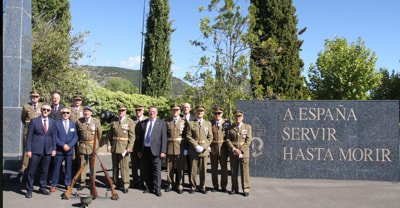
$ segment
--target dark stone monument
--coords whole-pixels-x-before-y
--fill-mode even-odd
[[[3,0],[3,168],[16,169],[19,164],[14,161],[20,159],[23,151],[22,144],[22,132],[23,126],[21,120],[21,106],[25,103],[29,101],[29,94],[32,85],[31,62],[32,58],[31,43],[31,0]]]
[[[358,180],[400,181],[399,140],[399,101],[238,101],[236,106],[245,112],[245,121],[253,126],[253,141],[251,145],[251,154],[250,165],[251,175],[259,177],[327,179]]]

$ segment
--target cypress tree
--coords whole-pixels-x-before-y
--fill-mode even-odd
[[[251,0],[251,5],[249,11],[251,21],[250,26],[251,56],[250,60],[251,70],[251,77],[252,91],[255,98],[261,99],[270,97],[271,95],[278,94],[283,98],[290,99],[299,99],[303,97],[304,82],[301,73],[304,64],[300,57],[299,52],[303,41],[298,39],[297,22],[297,18],[295,15],[295,9],[292,4],[292,0]],[[299,33],[300,34],[306,30],[302,29]]]
[[[149,16],[147,20],[145,42],[142,74],[143,72],[143,94],[156,97],[168,95],[170,91],[172,78],[170,48],[170,36],[173,31],[171,28],[171,23],[169,20],[169,4],[168,0],[150,0],[150,9]]]

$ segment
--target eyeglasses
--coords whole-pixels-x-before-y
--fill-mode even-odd
[[[74,99],[74,101],[83,101],[80,99]]]
[[[42,108],[41,111],[44,112],[50,112],[51,110],[52,109],[48,109]]]
[[[39,98],[39,96],[33,95],[30,96],[33,98]]]
[[[243,115],[235,115],[235,117],[241,117]]]
[[[121,112],[126,111],[126,109],[120,109],[117,111]]]
[[[213,114],[218,115],[222,114],[222,112],[216,112]]]
[[[135,111],[142,111],[142,109],[135,109]]]
[[[70,112],[62,112],[62,114],[70,114]]]

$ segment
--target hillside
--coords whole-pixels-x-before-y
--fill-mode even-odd
[[[91,75],[100,85],[104,86],[108,79],[112,77],[117,77],[125,79],[131,81],[134,86],[138,87],[139,83],[139,70],[134,70],[123,68],[118,67],[100,66],[87,66],[83,68],[85,68],[89,71]],[[184,93],[185,87],[189,85],[179,78],[173,77],[172,84],[171,94],[176,96],[177,95],[183,95]]]

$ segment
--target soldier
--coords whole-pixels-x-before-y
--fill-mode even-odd
[[[51,118],[55,120],[60,120],[62,119],[61,110],[63,107],[64,109],[64,105],[60,104],[60,94],[58,92],[54,92],[52,95],[52,104],[51,106],[52,110],[49,116]]]
[[[78,119],[82,118],[83,116],[83,112],[82,99],[79,95],[75,95],[73,98],[73,104],[70,109],[71,110],[71,114],[70,119],[74,122],[76,123]]]
[[[71,111],[70,120],[75,123],[77,122],[77,120],[83,117],[83,112],[82,99],[79,95],[75,95],[73,98],[73,104],[70,108]],[[75,172],[79,170],[80,157],[79,156],[77,149],[78,143],[76,143],[75,148],[73,148],[74,153],[73,154],[72,168],[73,172]]]
[[[31,119],[38,117],[41,115],[41,108],[42,104],[43,103],[39,102],[40,97],[39,93],[35,90],[33,90],[30,94],[30,98],[31,102],[25,104],[22,108],[21,116],[21,120],[24,125],[23,134],[23,148],[24,148],[23,152],[26,152],[25,147],[26,149],[26,141],[28,129]],[[22,158],[21,165],[20,169],[19,170],[18,179],[21,180],[24,173],[28,166],[29,159],[25,153]]]
[[[91,164],[92,159],[91,158],[93,150],[93,144],[96,132],[96,130],[100,138],[102,134],[101,124],[99,120],[93,117],[92,116],[93,111],[91,107],[85,105],[83,115],[85,116],[77,120],[76,124],[78,131],[78,136],[79,140],[78,147],[78,152],[80,156],[81,166],[85,164],[89,164],[91,166],[96,164]],[[84,167],[81,174],[81,178],[80,185],[77,189],[82,190],[86,185],[86,171],[87,167]],[[99,138],[97,138],[96,145],[96,150],[99,145]],[[95,175],[95,172],[91,173]]]
[[[127,109],[122,103],[117,106],[118,110],[118,118],[111,122],[109,131],[107,136],[108,140],[111,145],[108,146],[108,151],[112,153],[112,159],[113,177],[114,183],[118,187],[118,183],[119,169],[121,168],[122,185],[123,189],[123,193],[128,193],[128,189],[130,184],[130,169],[129,171],[130,154],[132,151],[135,139],[135,125],[134,121],[126,116]]]
[[[243,122],[243,117],[244,113],[240,110],[236,110],[234,113],[235,119],[235,123],[229,127],[226,133],[226,142],[228,146],[230,153],[230,163],[232,170],[232,174],[231,178],[232,184],[232,190],[230,194],[238,194],[238,173],[240,167],[241,173],[241,179],[243,192],[243,196],[248,197],[250,188],[249,179],[249,147],[251,143],[252,139],[252,129],[250,125]]]
[[[182,181],[183,177],[184,159],[183,150],[183,146],[181,146],[182,141],[182,137],[183,131],[186,125],[186,120],[180,118],[179,113],[180,115],[180,107],[177,105],[172,105],[171,107],[172,113],[172,117],[167,119],[166,118],[167,128],[167,135],[168,139],[167,146],[167,156],[166,160],[167,164],[167,186],[164,190],[168,193],[171,189],[171,185],[179,194],[183,194],[183,183]],[[176,170],[176,177],[174,181],[174,174]]]
[[[223,119],[223,109],[219,107],[214,107],[214,120],[211,121],[212,125],[213,140],[210,146],[211,148],[210,153],[211,165],[212,181],[213,187],[212,192],[219,191],[218,174],[218,163],[220,163],[221,169],[221,191],[226,192],[228,173],[227,169],[228,149],[226,144],[224,141],[225,133],[226,129],[230,126],[230,121]]]
[[[129,155],[131,155],[131,159],[132,177],[132,184],[133,188],[143,189],[144,188],[144,184],[142,176],[143,176],[143,171],[141,167],[141,160],[138,156],[138,151],[141,147],[138,146],[138,139],[135,139],[133,150],[133,152]],[[133,120],[134,120],[135,127],[135,134],[137,137],[138,133],[138,129],[139,125],[136,125],[146,119],[148,118],[142,114],[144,114],[144,106],[139,104],[135,106],[135,111],[136,115]]]
[[[196,188],[196,180],[198,168],[199,168],[200,183],[199,186],[198,191],[204,194],[207,194],[207,191],[205,187],[205,178],[207,167],[207,162],[209,154],[209,146],[213,139],[211,122],[204,120],[205,108],[202,106],[196,106],[196,118],[194,121],[190,121],[186,130],[186,136],[188,143],[188,148],[191,166],[191,170],[190,181],[191,189],[189,193],[193,194]]]

